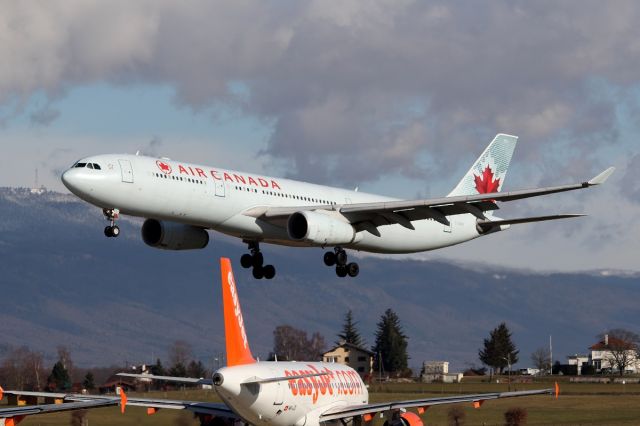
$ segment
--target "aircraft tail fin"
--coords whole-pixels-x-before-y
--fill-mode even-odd
[[[224,318],[226,347],[227,357],[227,365],[231,366],[255,363],[256,362],[251,353],[244,325],[244,323],[230,260],[227,258],[221,258],[220,262],[222,282],[222,291]]]
[[[502,134],[497,134],[493,140],[488,146],[453,190],[449,194],[449,196],[462,196],[496,192],[500,192],[504,182],[506,175],[518,138],[517,136]]]

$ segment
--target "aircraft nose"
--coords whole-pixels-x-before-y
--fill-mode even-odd
[[[62,173],[61,179],[66,188],[73,192],[74,190],[77,186],[77,176],[74,177],[74,171],[73,169],[69,169]]]

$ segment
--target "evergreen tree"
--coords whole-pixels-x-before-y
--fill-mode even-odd
[[[504,369],[510,364],[512,365],[518,362],[518,356],[519,352],[515,347],[511,339],[511,333],[503,321],[498,327],[491,331],[488,339],[484,339],[484,347],[479,352],[479,359],[486,365],[502,374]]]
[[[149,367],[149,370],[152,375],[161,376],[167,375],[160,359],[158,358],[155,365]]]
[[[403,333],[398,316],[391,309],[387,309],[377,325],[376,337],[375,344],[372,349],[375,354],[375,368],[379,368],[381,363],[385,372],[401,374],[406,371],[408,366],[407,341],[407,336]]]
[[[353,315],[350,309],[345,316],[345,321],[343,325],[342,332],[338,334],[339,340],[336,344],[348,343],[359,347],[363,347],[365,343],[356,328],[357,322],[353,321]]]
[[[187,377],[196,378],[203,378],[209,376],[208,372],[201,361],[192,360],[187,367]]]
[[[93,374],[90,370],[86,375],[84,379],[83,384],[84,389],[88,390],[92,390],[95,389],[94,376]]]
[[[58,361],[54,366],[51,373],[48,378],[49,384],[53,386],[53,390],[60,391],[67,391],[71,389],[71,380],[68,372],[61,361]]]
[[[170,367],[169,372],[168,371],[169,376],[180,377],[187,377],[187,372],[186,367],[183,363],[179,362]]]

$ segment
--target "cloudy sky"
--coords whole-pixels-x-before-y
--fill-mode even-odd
[[[503,206],[500,217],[561,212],[587,212],[590,217],[553,224],[526,225],[458,247],[417,256],[427,259],[444,258],[546,270],[614,269],[639,270],[640,162],[640,3],[633,1],[507,1],[477,2],[388,0],[346,1],[101,1],[0,1],[0,186],[32,186],[37,168],[41,184],[63,192],[58,175],[73,161],[85,155],[112,152],[141,152],[210,164],[405,197],[439,196],[447,193],[498,131],[521,136],[504,190],[582,181],[612,164],[618,169],[605,186],[579,193],[557,195]]]

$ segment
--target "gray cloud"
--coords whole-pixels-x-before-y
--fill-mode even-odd
[[[640,170],[640,154],[634,154],[629,160],[626,166],[626,172],[622,180],[624,183],[625,188],[623,192],[628,199],[636,203],[640,204],[640,180],[638,177],[638,173]]]
[[[60,115],[60,111],[53,108],[47,106],[39,109],[35,111],[30,114],[30,122],[35,125],[47,126],[57,119]]]
[[[177,3],[165,0],[94,2],[71,0],[44,2],[3,2],[0,20],[0,51],[5,63],[0,70],[0,103],[20,107],[35,93],[46,93],[52,100],[73,86],[105,81],[115,84],[168,84],[176,89],[176,102],[194,110],[222,106],[274,122],[274,130],[263,152],[285,164],[291,175],[324,182],[361,183],[392,172],[415,178],[439,177],[467,164],[497,131],[517,132],[522,138],[519,159],[529,159],[531,180],[554,180],[561,174],[580,175],[600,165],[592,147],[603,141],[617,142],[616,105],[627,96],[622,89],[613,97],[605,87],[625,88],[636,84],[640,60],[639,3],[631,1],[618,1],[615,8],[599,1],[551,2],[496,1],[491,3],[394,1],[296,2],[215,2],[200,0]],[[570,167],[550,147],[561,143],[573,160]],[[54,110],[37,111],[31,119],[45,123],[55,118]],[[432,158],[429,169],[420,163],[425,158]],[[248,89],[240,93],[233,88],[239,84]]]

